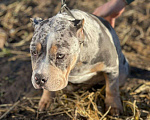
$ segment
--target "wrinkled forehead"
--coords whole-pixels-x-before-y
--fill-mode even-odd
[[[58,31],[62,31],[62,32],[66,30],[70,26],[70,22],[66,20],[59,17],[53,16],[55,17],[50,18],[47,20],[45,20],[41,22],[37,25],[35,27],[34,34],[32,40],[32,42],[34,42],[45,39],[48,35],[48,34],[52,32],[57,33]]]
[[[74,43],[71,42],[73,42],[72,39],[75,39],[74,33],[71,30],[71,22],[68,20],[64,18],[56,16],[53,17],[47,20],[42,21],[38,26],[36,26],[33,37],[31,43],[31,44],[35,44],[40,42],[42,45],[46,45],[49,48],[53,44],[57,45],[59,48],[62,47],[66,48],[70,49],[68,48],[73,44],[74,46]]]

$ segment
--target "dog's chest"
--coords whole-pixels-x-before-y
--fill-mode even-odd
[[[79,65],[75,66],[75,67],[71,72],[69,75],[69,79],[68,77],[69,82],[74,83],[82,83],[87,81],[93,77],[94,76],[98,74],[96,73],[100,70],[98,69],[94,69],[98,67],[100,68],[101,66],[99,65],[103,65],[103,63],[99,63],[101,62],[97,63],[93,65],[85,65],[77,66]]]
[[[82,83],[87,81],[93,77],[93,76],[97,75],[97,72],[92,72],[94,73],[89,73],[82,75],[78,74],[80,75],[73,75],[75,76],[70,75],[68,79],[69,79],[69,82],[74,83]]]

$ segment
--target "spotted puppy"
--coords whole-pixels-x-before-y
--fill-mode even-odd
[[[114,30],[108,22],[103,19],[79,10],[70,10],[76,19],[72,17],[65,12],[59,13],[55,16],[46,20],[38,19],[32,19],[34,26],[34,34],[30,46],[33,73],[32,74],[32,80],[33,86],[37,89],[43,88],[44,90],[42,97],[39,103],[39,109],[41,110],[49,106],[52,96],[50,98],[52,91],[57,91],[67,87],[68,81],[72,83],[83,83],[89,80],[94,76],[96,76],[99,72],[103,72],[105,77],[106,85],[106,96],[105,101],[106,111],[110,105],[111,107],[110,114],[117,115],[123,111],[119,93],[119,86],[123,85],[127,77],[129,69],[128,67],[128,63],[121,51],[119,40]]]

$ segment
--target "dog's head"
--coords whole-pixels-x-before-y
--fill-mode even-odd
[[[80,52],[80,42],[83,36],[83,26],[84,20],[68,20],[57,15],[47,20],[37,19],[31,19],[33,23],[34,27],[34,34],[32,40],[30,44],[30,49],[32,64],[33,73],[32,74],[32,80],[33,86],[37,89],[42,88],[46,89],[50,91],[56,91],[62,89],[67,86],[68,82],[68,76],[70,72],[73,68],[77,60],[79,52]]]

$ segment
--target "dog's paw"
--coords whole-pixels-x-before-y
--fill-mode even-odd
[[[39,102],[38,109],[40,111],[47,110],[49,108],[51,101],[50,97],[46,97],[44,96],[43,98],[43,95]]]
[[[111,105],[111,108],[109,113],[113,116],[116,117],[119,117],[120,114],[123,113],[123,109],[122,104],[120,98],[121,97],[107,97],[105,100],[105,104],[106,112],[108,110]]]

